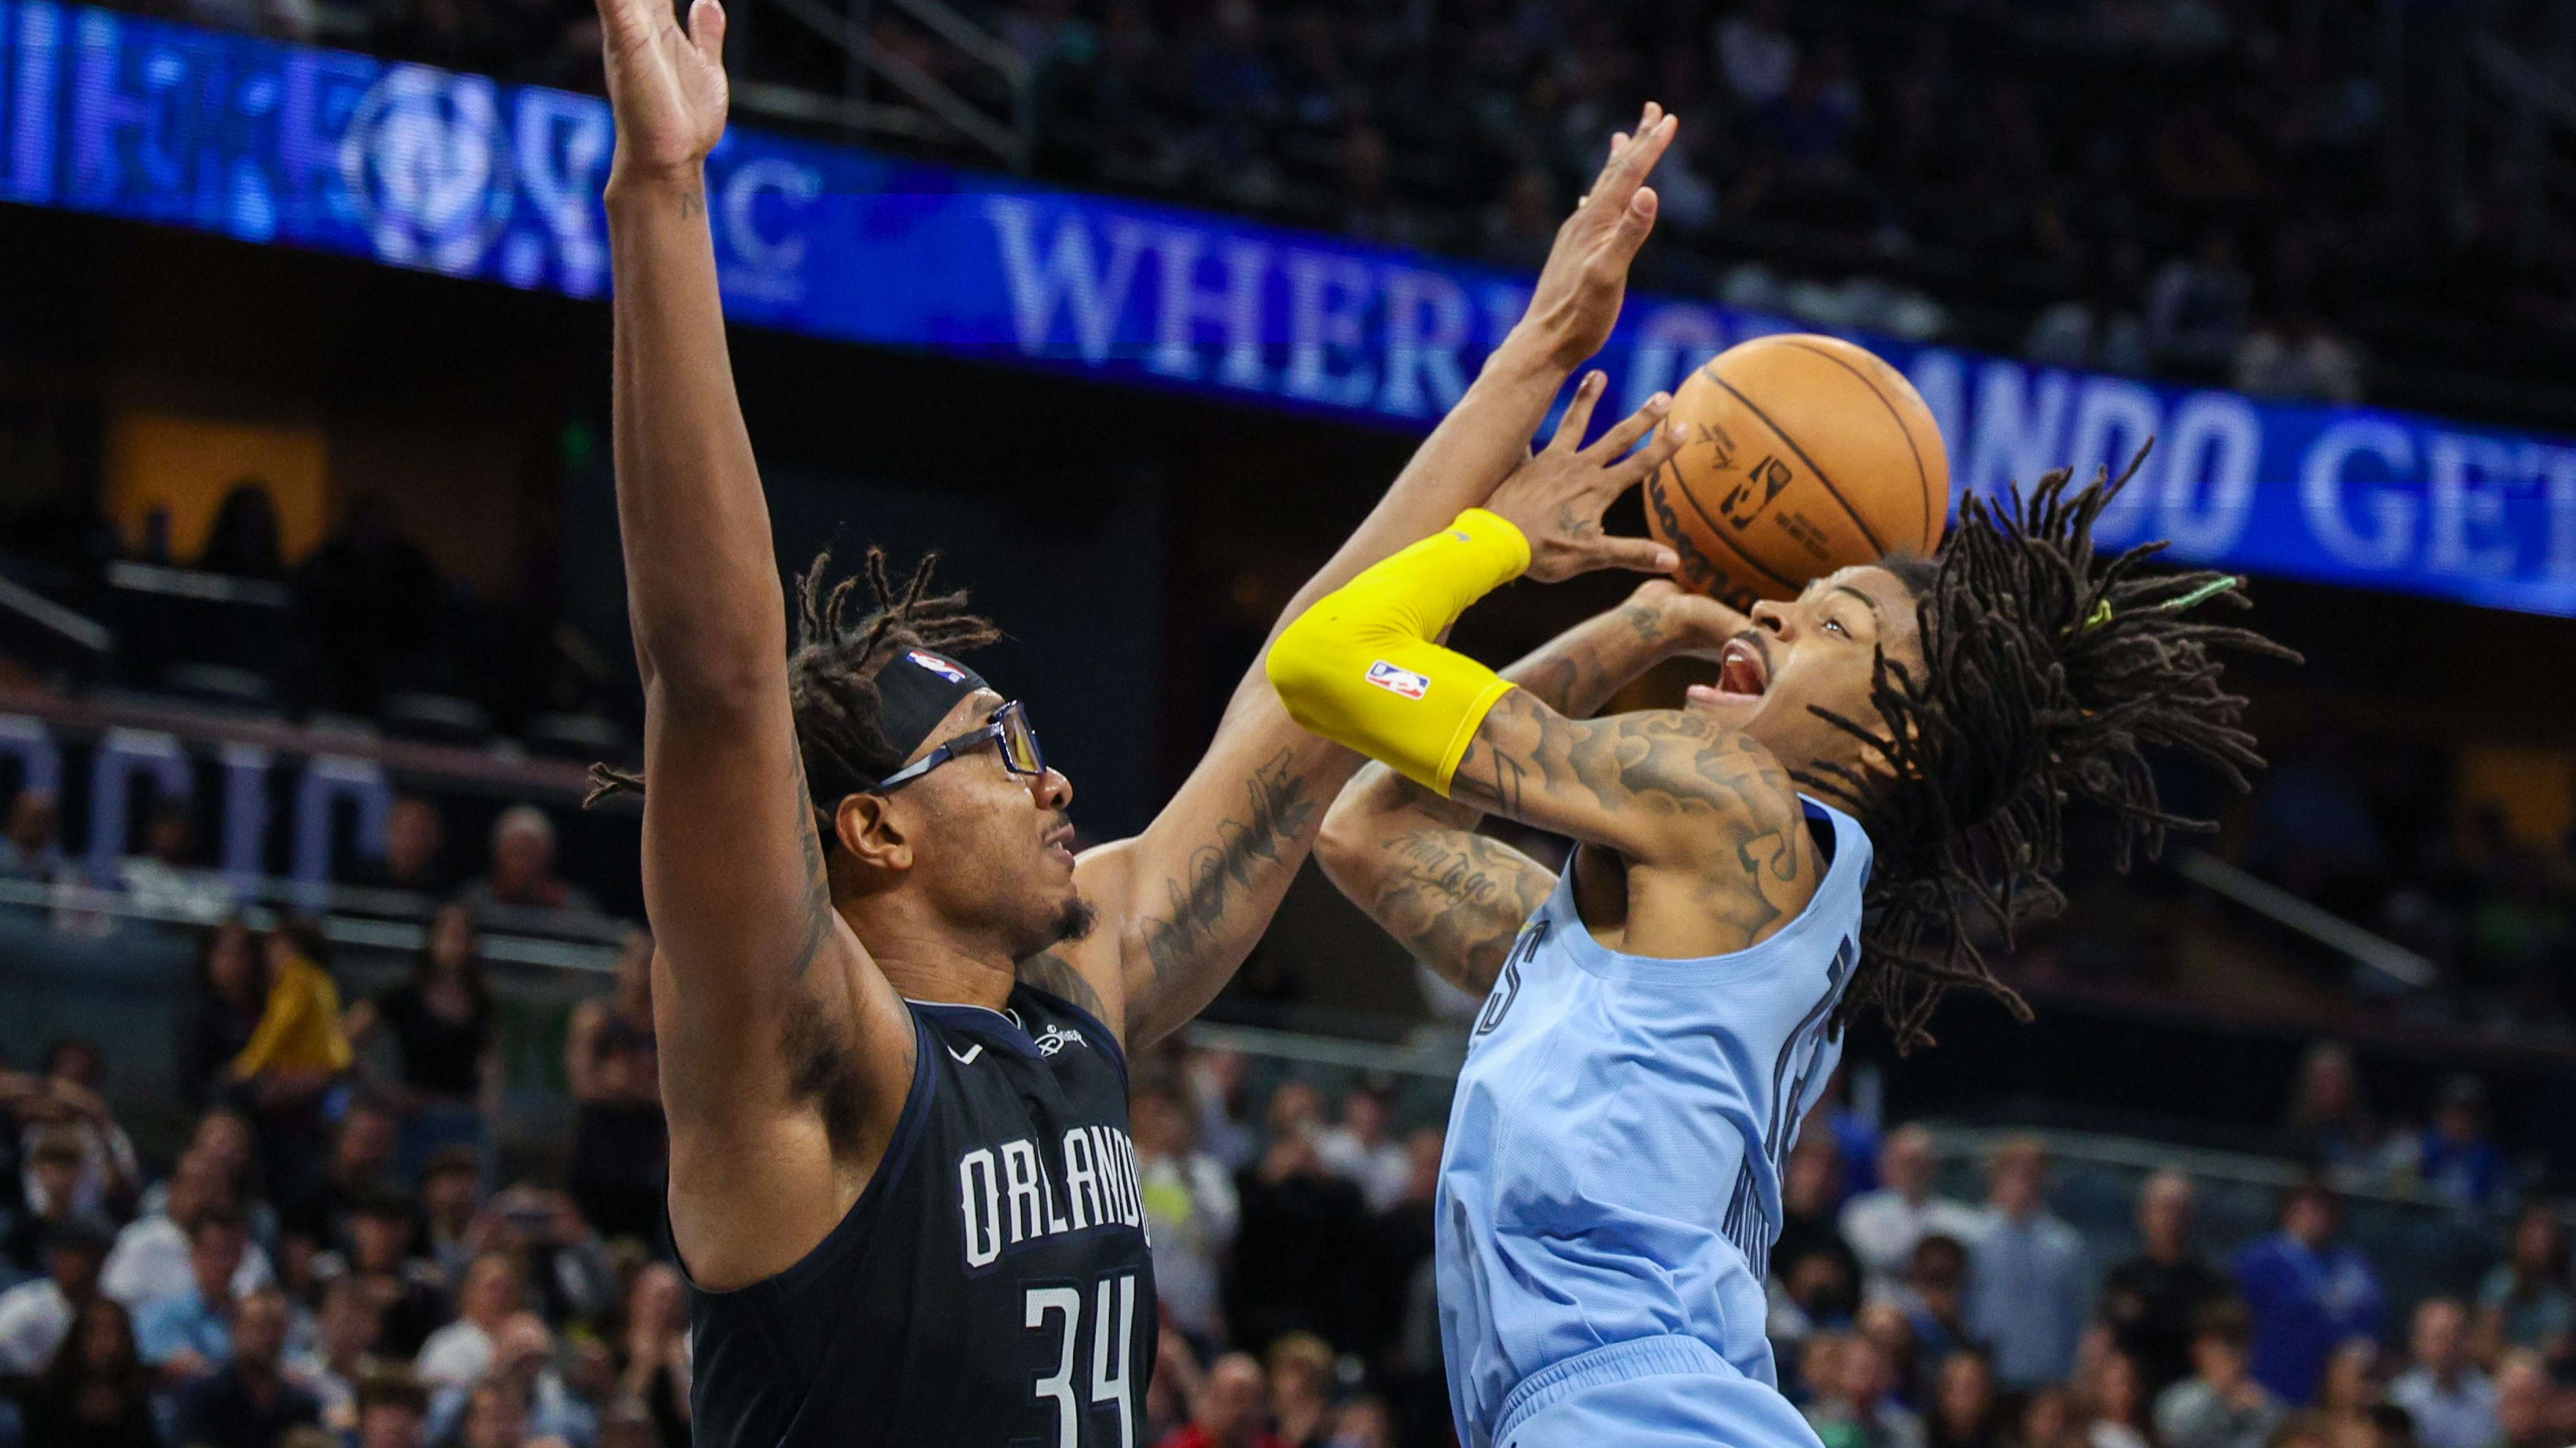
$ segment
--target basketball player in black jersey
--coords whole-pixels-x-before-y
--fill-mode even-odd
[[[1041,760],[1026,711],[950,656],[991,633],[918,575],[897,586],[872,557],[873,612],[810,578],[793,656],[763,495],[731,380],[704,190],[704,162],[726,123],[722,10],[697,0],[684,28],[666,0],[599,0],[618,144],[606,196],[615,272],[614,449],[625,565],[647,709],[642,868],[655,938],[653,1001],[671,1148],[668,1218],[693,1289],[695,1435],[713,1448],[1135,1444],[1156,1341],[1154,1292],[1127,1128],[1125,1053],[1182,1024],[1221,987],[1265,925],[1357,758],[1296,728],[1255,663],[1204,758],[1142,836],[1072,855],[1068,781]],[[1515,465],[1564,378],[1607,337],[1656,202],[1642,183],[1674,125],[1651,106],[1560,234],[1525,318],[1347,544],[1288,606],[1285,618],[1486,496]],[[1672,559],[1646,540],[1599,539],[1599,564],[1664,570]],[[1660,402],[1624,424],[1623,448],[1654,426]]]

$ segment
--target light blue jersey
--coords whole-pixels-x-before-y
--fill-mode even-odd
[[[1766,1333],[1765,1261],[1780,1228],[1780,1176],[1800,1122],[1821,1094],[1842,1050],[1832,1017],[1855,966],[1871,845],[1851,817],[1810,800],[1805,815],[1834,841],[1824,880],[1799,916],[1760,945],[1725,956],[1663,960],[1619,954],[1598,944],[1576,913],[1572,864],[1522,931],[1478,1019],[1453,1103],[1440,1191],[1436,1274],[1453,1409],[1466,1448],[1519,1448],[1523,1445],[1728,1442],[1734,1448],[1817,1441],[1780,1394]]]

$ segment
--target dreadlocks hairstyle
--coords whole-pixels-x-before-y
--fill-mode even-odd
[[[900,587],[893,583],[884,551],[872,545],[865,554],[864,574],[873,601],[864,613],[856,609],[857,576],[826,585],[831,556],[826,549],[797,581],[798,635],[788,661],[789,693],[794,728],[810,796],[828,844],[832,818],[842,797],[901,767],[904,753],[883,733],[876,675],[886,662],[903,650],[921,648],[951,655],[999,640],[1002,632],[988,620],[967,611],[968,591],[930,592],[939,553],[926,552]],[[642,793],[642,774],[593,764],[587,805],[620,793]]]
[[[1935,558],[1890,560],[1916,594],[1924,667],[1920,676],[1882,653],[1875,668],[1870,725],[1818,708],[1817,715],[1864,741],[1880,765],[1825,764],[1796,774],[1801,783],[1849,808],[1873,840],[1876,865],[1866,893],[1862,963],[1840,1007],[1843,1022],[1876,1004],[1903,1050],[1931,1041],[1927,1025],[1942,995],[1955,985],[1984,990],[2025,1021],[2028,1005],[1993,974],[1976,940],[1984,932],[2011,946],[2016,926],[2064,904],[2052,877],[2062,864],[2065,810],[2077,801],[2109,809],[2118,821],[2118,867],[2127,869],[2139,845],[2153,858],[2167,831],[2215,828],[2163,809],[2144,750],[2164,746],[2215,769],[2241,793],[2262,761],[2240,719],[2245,700],[2222,687],[2222,650],[2298,661],[2297,654],[2253,632],[2187,616],[2205,601],[2247,607],[2238,578],[2220,573],[2149,571],[2160,541],[2097,557],[2091,530],[2146,456],[2142,451],[2125,472],[2070,491],[2071,470],[2061,469],[1991,505],[1972,494]]]

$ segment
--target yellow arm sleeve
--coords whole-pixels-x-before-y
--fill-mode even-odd
[[[1369,755],[1446,797],[1454,771],[1486,714],[1512,685],[1487,667],[1433,642],[1477,599],[1527,570],[1529,543],[1515,524],[1483,509],[1469,509],[1443,530],[1387,558],[1309,608],[1285,629],[1268,654],[1266,672],[1293,719],[1305,729]]]

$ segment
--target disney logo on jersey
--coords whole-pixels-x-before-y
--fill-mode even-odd
[[[1041,1056],[1051,1057],[1057,1054],[1067,1045],[1088,1045],[1080,1030],[1050,1024],[1044,1033],[1032,1038]]]

